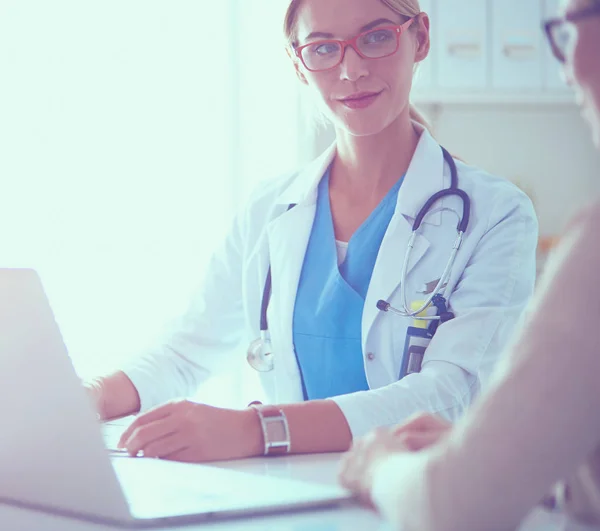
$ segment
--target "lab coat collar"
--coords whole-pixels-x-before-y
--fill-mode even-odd
[[[420,139],[402,184],[398,197],[396,211],[413,220],[429,198],[439,191],[450,186],[450,177],[444,175],[444,157],[440,146],[428,131],[421,125],[413,122],[414,127],[420,134]],[[426,217],[422,222],[437,225],[441,225],[441,211],[435,208],[441,205],[437,204],[434,208],[434,212]]]
[[[440,190],[450,185],[450,179],[444,175],[444,159],[440,146],[426,129],[413,121],[413,125],[420,134],[420,139],[406,174],[397,200],[396,211],[413,220],[428,198]],[[323,154],[306,166],[285,190],[278,196],[277,203],[286,205],[303,203],[310,204],[316,203],[318,185],[325,172],[332,162],[336,154],[336,145],[334,142]],[[437,211],[425,218],[424,222],[437,225],[441,224],[441,212]]]
[[[277,200],[277,204],[283,205],[296,204],[316,204],[318,185],[325,172],[334,159],[336,152],[336,144],[333,143],[317,158],[310,163],[296,176],[291,183],[280,195]]]

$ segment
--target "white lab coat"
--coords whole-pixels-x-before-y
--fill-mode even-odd
[[[450,305],[457,318],[440,326],[425,355],[422,371],[398,381],[407,328],[412,320],[377,311],[376,301],[383,298],[400,308],[399,287],[401,269],[415,215],[432,194],[450,186],[450,172],[437,142],[424,130],[401,188],[396,209],[381,245],[366,298],[362,321],[362,340],[365,370],[370,390],[333,398],[345,415],[354,436],[360,436],[376,426],[395,424],[422,410],[438,413],[450,419],[459,415],[477,394],[506,344],[534,288],[537,221],[530,199],[513,184],[457,161],[459,184],[471,197],[470,223],[449,280]],[[213,257],[204,283],[186,313],[162,347],[144,355],[124,370],[139,391],[143,410],[178,396],[191,395],[240,340],[244,346],[259,336],[261,299],[269,263],[272,267],[272,294],[268,315],[276,369],[260,375],[266,395],[273,404],[303,401],[301,379],[294,352],[292,326],[296,291],[315,214],[318,183],[335,154],[335,145],[301,171],[265,183],[253,196],[244,212],[237,219],[222,248]],[[407,278],[407,298],[422,300],[424,284],[440,278],[456,236],[457,210],[462,216],[462,206],[457,197],[442,200],[443,211],[438,210],[426,218],[415,244]],[[241,349],[239,363],[245,363],[245,349]],[[298,206],[288,211],[291,202]]]

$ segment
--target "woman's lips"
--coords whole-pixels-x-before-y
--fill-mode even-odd
[[[342,104],[351,109],[363,109],[370,106],[377,99],[381,92],[376,93],[372,92],[365,92],[351,95],[343,99],[339,100]]]

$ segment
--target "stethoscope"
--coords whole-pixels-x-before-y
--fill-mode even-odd
[[[450,169],[451,177],[451,184],[449,188],[440,191],[431,196],[419,211],[414,221],[401,272],[400,285],[400,300],[402,304],[402,309],[394,308],[389,302],[382,300],[377,301],[377,308],[383,312],[390,311],[399,316],[428,321],[436,321],[440,324],[454,318],[454,314],[448,310],[446,297],[441,292],[448,280],[469,223],[470,213],[470,199],[467,193],[458,187],[458,173],[455,161],[446,149],[441,147],[444,158]],[[418,231],[424,218],[428,215],[435,204],[442,199],[450,196],[457,196],[462,200],[463,211],[457,227],[457,236],[444,271],[436,286],[420,308],[411,311],[406,298],[406,280],[409,262]],[[268,328],[267,311],[271,295],[272,280],[271,275],[271,267],[269,266],[262,297],[260,320],[260,337],[252,342],[248,347],[247,360],[251,367],[260,372],[268,372],[274,369],[274,360]],[[432,303],[437,309],[437,315],[421,315]],[[296,205],[290,204],[288,210],[292,209]]]

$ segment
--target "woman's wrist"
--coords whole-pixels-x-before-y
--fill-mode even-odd
[[[263,448],[262,453],[266,456],[283,455],[291,452],[291,441],[289,425],[287,417],[285,413],[281,407],[273,405],[264,405],[256,402],[250,404],[251,409],[254,409],[258,416],[262,433]]]
[[[92,405],[97,414],[99,420],[104,420],[103,378],[99,377],[96,377],[83,383],[84,388],[88,396],[92,403]]]
[[[256,410],[252,407],[249,407],[241,411],[240,410],[242,431],[242,439],[246,445],[245,454],[249,457],[258,457],[264,455],[264,438],[261,420]]]
[[[140,399],[137,390],[129,378],[121,370],[108,376],[95,378],[86,383],[85,386],[93,401],[100,420],[107,420],[137,413],[140,409]]]

